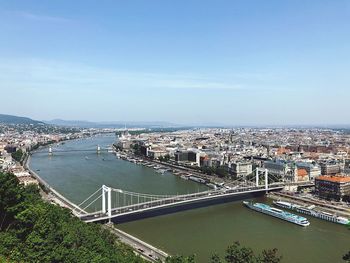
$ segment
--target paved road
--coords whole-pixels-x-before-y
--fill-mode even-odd
[[[150,245],[143,241],[114,227],[114,225],[112,224],[106,224],[105,227],[120,238],[120,241],[127,244],[133,248],[135,252],[144,258],[152,262],[156,262],[159,258],[163,263],[165,260],[169,255],[163,251]]]

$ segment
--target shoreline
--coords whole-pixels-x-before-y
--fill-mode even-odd
[[[293,196],[288,195],[283,193],[279,193],[275,192],[276,193],[270,193],[266,196],[274,200],[280,200],[284,201],[291,202],[301,205],[315,205],[319,207],[327,212],[330,212],[336,214],[340,216],[345,216],[349,218],[350,218],[350,209],[339,209],[339,207],[330,206],[326,204],[321,203],[314,200],[310,200],[305,198]]]
[[[73,214],[77,216],[78,215],[77,210],[83,213],[88,213],[77,206],[77,205],[70,201],[52,187],[35,172],[29,167],[31,156],[27,155],[23,163],[23,166],[31,175],[33,177],[38,181],[41,186],[42,189],[45,193],[50,194],[53,196],[52,201],[61,206],[67,208],[71,210]]]
[[[116,150],[114,145],[113,145],[115,153],[121,153],[126,157],[116,157],[119,159],[137,164],[141,164],[142,165],[154,169],[157,173],[159,169],[152,167],[148,166],[147,163],[151,163],[155,166],[162,166],[167,167],[172,170],[170,173],[177,177],[181,177],[183,176],[187,178],[184,180],[189,180],[189,177],[196,177],[201,180],[203,180],[203,182],[196,180],[190,180],[198,183],[207,186],[210,190],[214,185],[217,187],[221,187],[224,185],[230,186],[230,181],[226,179],[226,180],[217,176],[209,175],[205,174],[193,169],[181,166],[167,162],[162,162],[158,160],[154,160],[143,156],[134,155],[134,154]],[[141,161],[138,163],[132,162],[134,160]]]
[[[161,259],[163,263],[166,258],[170,256],[169,254],[165,252],[160,249],[153,246],[113,226],[114,227],[107,227],[108,230],[119,238],[121,242],[129,246],[133,249],[134,253],[139,255],[148,261],[153,262],[159,262],[156,260]],[[29,151],[24,160],[23,161],[23,165],[24,169],[28,171],[32,177],[36,179],[39,183],[39,187],[46,193],[53,196],[49,200],[60,206],[71,210],[74,216],[79,217],[79,211],[82,213],[87,213],[75,204],[67,199],[53,188],[43,179],[34,171],[30,167],[30,163],[31,155],[39,150],[44,148],[50,145],[56,143],[50,143],[50,144],[41,146],[41,147],[33,151]],[[69,140],[69,141],[73,140],[84,139],[93,137],[94,136],[90,136],[83,138],[77,138]]]

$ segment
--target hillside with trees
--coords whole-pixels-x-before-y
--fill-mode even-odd
[[[126,263],[140,263],[145,261],[134,253],[130,247],[120,242],[118,238],[98,224],[87,224],[74,217],[69,210],[49,203],[42,200],[37,186],[33,185],[26,187],[20,185],[17,178],[12,174],[0,172],[0,262],[86,262],[107,263],[111,262]],[[224,257],[215,254],[207,261],[211,263],[281,263],[282,258],[278,253],[277,249],[271,249],[265,250],[258,254],[250,248],[242,246],[238,241],[227,247]],[[175,256],[167,258],[166,263],[197,263],[195,256],[191,256]],[[350,251],[342,257],[346,262],[350,262]]]
[[[0,173],[0,256],[10,262],[103,262],[118,262],[122,263],[137,262],[145,262],[141,258],[135,255],[129,247],[119,242],[117,238],[99,225],[91,224],[87,224],[74,217],[68,209],[64,209],[58,206],[50,204],[42,200],[36,186],[22,187],[14,175]]]
[[[14,116],[12,115],[0,114],[0,123],[9,124],[34,124],[32,125],[44,124],[43,122],[35,120],[25,117]]]

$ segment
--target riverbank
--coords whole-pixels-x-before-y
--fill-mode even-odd
[[[134,249],[135,253],[141,255],[145,259],[149,261],[156,262],[157,258],[164,261],[168,254],[136,238],[131,235],[127,234],[120,230],[114,227],[109,227],[105,229],[107,229],[112,233],[119,237],[120,241],[128,245]],[[42,194],[43,199],[47,200],[60,206],[66,208],[70,209],[75,216],[79,216],[79,214],[86,212],[59,193],[54,189],[35,172],[29,167],[30,155],[25,161],[25,167],[34,178],[39,181],[40,185],[43,190],[44,194]],[[138,249],[142,246],[142,250]]]
[[[241,201],[190,210],[116,225],[118,229],[139,239],[172,255],[180,254],[185,255],[196,254],[197,262],[207,262],[212,253],[216,252],[224,257],[226,247],[236,241],[240,241],[243,245],[254,248],[258,251],[269,248],[278,248],[283,258],[283,263],[307,262],[330,263],[341,263],[341,255],[349,251],[350,233],[343,225],[334,224],[314,218],[310,218],[311,225],[302,229],[298,226],[261,214],[256,213],[244,207]],[[58,153],[49,158],[47,150],[43,148],[42,152],[35,154],[31,157],[30,167],[40,175],[44,180],[70,200],[77,204],[93,193],[103,184],[117,189],[148,194],[184,194],[204,191],[205,186],[191,181],[183,179],[170,173],[160,174],[153,169],[142,165],[136,165],[131,162],[118,159],[112,154],[105,152],[98,154],[94,152],[83,152],[79,151]],[[99,136],[86,140],[70,141],[60,147],[64,150],[76,150],[93,149],[98,145],[111,145],[115,138]],[[268,199],[262,197],[251,201],[269,203]],[[97,211],[101,209],[101,201],[96,206]],[[96,208],[91,207],[91,213]]]
[[[215,189],[220,188],[225,188],[229,189],[237,186],[227,179],[221,178],[217,176],[210,176],[193,169],[185,167],[172,163],[166,162],[162,162],[158,160],[151,159],[143,156],[135,155],[132,153],[122,152],[122,154],[115,149],[116,157],[133,163],[143,165],[155,169],[158,173],[163,173],[167,171],[172,173],[174,175],[180,177],[185,180],[191,180],[198,183],[206,185],[207,187]]]
[[[120,241],[126,244],[127,244],[134,249],[135,253],[141,256],[145,259],[154,262],[158,262],[159,259],[163,263],[169,255],[163,251],[137,238],[121,230],[116,228],[114,224],[110,223],[105,224],[105,228],[119,237]]]
[[[43,199],[56,204],[62,207],[70,209],[75,216],[79,215],[81,213],[87,213],[61,194],[55,189],[35,171],[30,167],[30,163],[32,155],[28,155],[24,161],[24,166],[27,171],[38,181],[42,189],[44,190],[42,195]],[[114,227],[112,228],[108,228],[108,230],[119,238],[121,242],[122,242],[133,248],[135,254],[141,255],[143,258],[149,261],[156,262],[157,258],[164,261],[168,254],[157,248],[141,240]],[[56,156],[48,157],[48,153],[45,153],[47,160],[51,160]],[[38,153],[39,155],[42,148],[32,154]],[[84,158],[85,162],[87,160]]]
[[[41,188],[44,192],[46,194],[45,198],[49,201],[55,203],[60,206],[62,207],[69,208],[72,212],[73,214],[77,216],[81,213],[86,213],[86,211],[82,210],[82,209],[59,193],[53,188],[35,172],[29,167],[31,155],[27,155],[24,161],[24,167],[30,174],[33,177],[38,181]]]
[[[301,205],[306,206],[314,205],[323,210],[327,212],[341,216],[346,216],[344,217],[350,218],[350,209],[346,209],[339,207],[323,203],[318,201],[312,200],[306,198],[294,196],[279,192],[272,192],[268,194],[267,193],[267,197],[271,198],[271,199],[284,201],[291,202]]]

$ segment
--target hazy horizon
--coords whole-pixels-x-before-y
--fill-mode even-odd
[[[127,120],[106,120],[102,121],[81,119],[82,120],[74,119],[64,119],[60,118],[50,119],[36,119],[29,116],[19,116],[8,113],[4,114],[5,115],[19,117],[23,117],[32,119],[36,121],[41,121],[50,124],[54,124],[63,125],[66,123],[70,123],[70,125],[78,124],[81,125],[85,123],[87,124],[106,125],[110,126],[117,125],[125,125],[131,127],[135,124],[138,128],[145,124],[145,127],[157,125],[167,127],[187,127],[224,127],[231,128],[240,127],[245,128],[243,127],[251,128],[249,127],[268,128],[277,128],[281,127],[302,128],[343,128],[347,129],[350,127],[350,123],[321,124],[320,123],[308,124],[295,123],[285,124],[250,124],[230,123],[206,122],[178,123],[172,122],[165,120],[145,120],[141,121]]]
[[[350,75],[347,71],[350,67],[350,2],[345,0],[335,1],[313,1],[301,2],[291,1],[178,1],[174,2],[154,1],[139,1],[94,3],[83,1],[40,2],[29,0],[24,2],[15,0],[0,3],[0,91],[2,110],[6,113],[41,120],[63,119],[68,120],[149,122],[160,121],[182,124],[218,123],[225,125],[343,125],[347,123]]]

